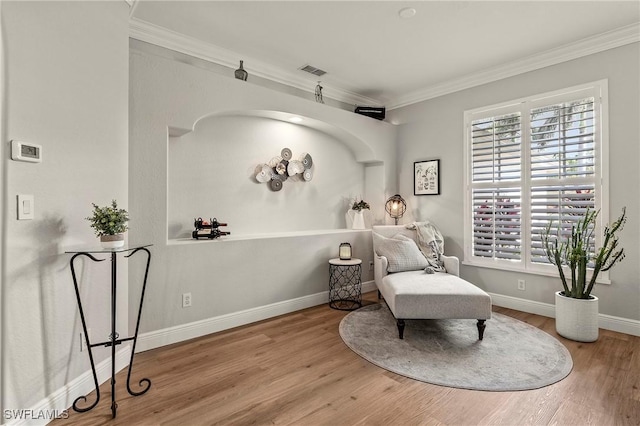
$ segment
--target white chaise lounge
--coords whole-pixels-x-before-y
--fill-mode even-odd
[[[415,251],[424,258],[417,247],[417,232],[398,225],[396,226],[373,226],[374,238],[374,276],[380,298],[380,294],[396,319],[400,340],[404,337],[405,320],[412,319],[476,319],[479,339],[483,339],[486,320],[491,318],[491,298],[486,292],[459,277],[459,259],[451,256],[441,256],[447,273],[439,272],[428,274],[424,271],[425,264],[417,256]],[[406,241],[406,236],[414,241]],[[392,239],[397,241],[389,241],[384,239]]]

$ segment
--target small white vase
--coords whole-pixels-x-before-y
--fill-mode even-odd
[[[363,210],[356,210],[354,215],[352,229],[356,229],[360,230],[361,229],[365,229],[364,213]]]
[[[555,293],[556,330],[561,336],[575,341],[584,342],[595,342],[598,338],[599,327],[598,323],[599,313],[598,298],[592,295],[592,299],[579,299],[562,296],[560,291]]]
[[[109,235],[104,235],[100,236],[100,242],[101,246],[105,249],[111,249],[116,248],[123,247],[125,242],[124,239],[124,232],[119,234]]]

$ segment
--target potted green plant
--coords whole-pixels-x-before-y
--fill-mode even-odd
[[[551,221],[542,236],[542,244],[549,262],[556,265],[564,290],[556,292],[556,331],[563,337],[582,342],[592,342],[598,339],[598,298],[591,293],[599,273],[610,269],[624,258],[624,249],[619,247],[618,232],[622,230],[626,220],[626,208],[623,208],[620,217],[604,229],[602,246],[596,250],[594,232],[599,211],[587,210],[585,214],[571,229],[571,233],[565,236],[561,235],[561,225],[553,235]],[[565,266],[570,270],[570,278],[565,273]],[[591,274],[587,274],[590,268]]]
[[[353,204],[351,209],[355,212],[353,216],[353,222],[352,229],[364,229],[366,228],[364,216],[364,210],[369,210],[370,206],[368,203],[361,199],[358,202],[356,198]]]
[[[129,219],[127,210],[118,208],[116,200],[113,200],[110,206],[101,207],[92,202],[93,210],[92,215],[85,219],[91,222],[90,226],[94,229],[95,233],[100,239],[101,244],[103,248],[116,248],[124,246],[124,233],[128,228],[127,223]]]
[[[366,209],[370,209],[370,205],[368,203],[361,199],[360,201],[354,201],[354,203],[352,207],[352,209],[356,211],[360,211]]]

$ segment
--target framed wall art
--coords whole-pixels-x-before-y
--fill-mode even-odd
[[[414,195],[440,195],[440,174],[439,167],[440,159],[436,160],[430,160],[414,162]]]

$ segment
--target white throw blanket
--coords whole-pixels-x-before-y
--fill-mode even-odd
[[[425,273],[432,274],[436,272],[446,272],[443,262],[441,258],[444,252],[444,240],[442,235],[438,228],[428,220],[424,222],[416,222],[406,225],[406,228],[416,230],[417,234],[418,247],[426,258],[429,264],[425,269]]]

